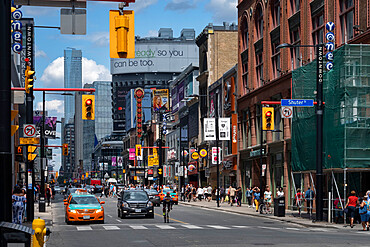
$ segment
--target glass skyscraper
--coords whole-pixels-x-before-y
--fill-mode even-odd
[[[98,140],[106,136],[111,134],[113,130],[112,108],[111,87],[111,81],[93,81],[93,88],[95,88],[95,104],[96,102],[95,108],[96,112],[95,113],[95,134]]]
[[[73,48],[68,48],[70,49],[64,50],[64,88],[82,88],[82,50],[77,50]],[[74,118],[75,110],[75,98],[70,96],[65,96],[64,102],[65,106],[65,120],[67,124],[70,120]]]

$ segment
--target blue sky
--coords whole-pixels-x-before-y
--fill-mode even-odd
[[[87,1],[87,35],[61,35],[59,30],[51,29],[35,28],[36,60],[35,64],[36,78],[35,87],[63,87],[63,59],[64,49],[71,47],[82,50],[83,58],[83,83],[91,83],[95,80],[110,80],[109,35],[109,10],[117,10],[118,3]],[[142,37],[155,36],[160,28],[173,28],[174,37],[179,37],[182,28],[194,28],[197,36],[209,22],[219,26],[224,22],[237,22],[237,0],[137,0],[126,9],[135,10],[135,34]],[[21,6],[24,18],[35,18],[35,25],[42,26],[60,26],[60,8],[53,8],[30,6]],[[46,108],[51,116],[57,116],[59,121],[64,114],[63,96],[53,95],[47,95]],[[36,94],[34,109],[41,109],[42,94]],[[56,167],[60,166],[60,150],[54,150],[57,155],[55,159]],[[60,144],[60,140],[55,140],[53,144]],[[60,137],[60,127],[58,135]]]

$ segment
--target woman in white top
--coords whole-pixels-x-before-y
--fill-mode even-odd
[[[277,194],[277,197],[283,197],[284,196],[284,192],[282,187],[279,187],[279,189],[276,194]]]

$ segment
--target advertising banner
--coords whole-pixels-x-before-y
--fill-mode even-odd
[[[117,157],[116,156],[112,156],[112,164],[111,162],[112,166],[116,167],[114,166],[117,166]]]
[[[230,140],[230,118],[219,118],[219,140]]]
[[[221,157],[221,149],[219,146],[218,150],[218,154],[217,153],[217,147],[212,147],[212,164],[217,164],[218,162],[218,156],[219,154]],[[221,158],[220,156],[220,160],[221,162]]]
[[[123,157],[121,156],[117,156],[117,163],[118,167],[122,167],[123,165]]]
[[[51,139],[55,139],[56,137],[56,127],[57,117],[45,117],[45,122],[44,133],[46,138]],[[42,116],[34,116],[33,118],[33,122],[36,126],[37,132],[37,136],[39,137],[42,124]]]
[[[232,154],[235,155],[236,155],[238,151],[237,148],[237,140],[238,136],[237,129],[237,114],[232,114]]]
[[[216,140],[216,125],[215,118],[205,118],[204,121],[204,140],[207,141]]]
[[[129,151],[129,160],[135,160],[135,148],[130,148]]]
[[[154,112],[168,112],[169,110],[169,94],[168,89],[155,89],[157,90],[153,90],[153,108]]]

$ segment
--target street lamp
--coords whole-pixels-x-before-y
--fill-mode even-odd
[[[276,49],[284,48],[305,47],[309,47],[316,48],[317,69],[316,86],[316,126],[317,130],[316,135],[316,221],[323,221],[323,176],[322,172],[323,142],[323,112],[324,108],[323,103],[323,68],[324,70],[323,58],[324,44],[310,45],[295,45],[284,43],[277,46]]]

